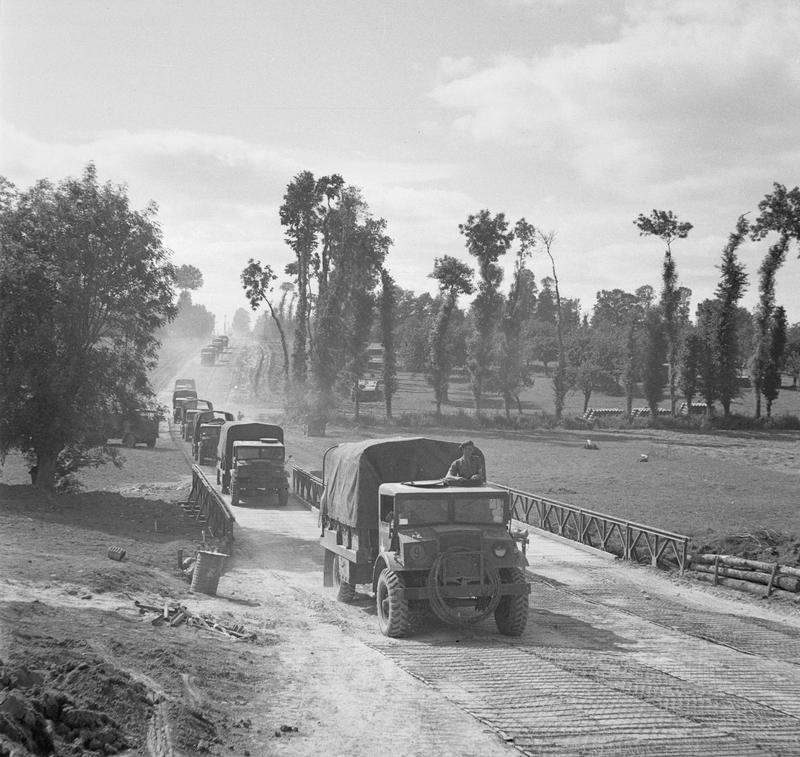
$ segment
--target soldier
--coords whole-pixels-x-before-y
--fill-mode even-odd
[[[481,459],[481,454],[472,441],[468,439],[459,445],[462,455],[451,464],[444,481],[450,485],[482,485],[485,481],[485,473]]]

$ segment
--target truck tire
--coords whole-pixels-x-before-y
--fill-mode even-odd
[[[134,435],[129,432],[123,438],[123,445],[127,448],[134,448],[136,444],[136,440]]]
[[[344,603],[350,603],[354,601],[356,593],[356,589],[355,585],[343,579],[342,561],[345,561],[346,558],[334,554],[333,565],[333,585],[337,590],[337,600]]]
[[[278,503],[280,507],[286,507],[288,503],[289,498],[289,494],[288,489],[278,489]]]
[[[411,629],[408,601],[400,596],[405,584],[401,576],[386,567],[381,573],[378,579],[376,591],[376,604],[378,620],[381,632],[386,636],[395,638],[407,636]]]
[[[506,595],[502,597],[494,613],[497,626],[500,633],[510,636],[521,636],[526,627],[529,611],[529,597],[527,593],[518,595]],[[525,571],[520,567],[501,569],[501,580],[505,583],[511,583],[518,584],[525,583]]]
[[[156,439],[154,438],[150,438],[152,439],[148,439],[146,443],[148,448],[154,448],[156,445]]]
[[[239,503],[240,495],[240,490],[238,480],[238,478],[234,472],[231,476],[230,488],[231,498],[231,504],[236,507]]]

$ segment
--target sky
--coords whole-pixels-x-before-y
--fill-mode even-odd
[[[79,176],[91,160],[101,180],[126,185],[134,208],[154,202],[172,262],[199,267],[205,284],[192,298],[215,313],[220,331],[247,302],[238,276],[252,257],[280,272],[292,258],[277,214],[287,185],[302,170],[319,176],[336,172],[361,190],[374,216],[385,218],[393,244],[386,263],[399,286],[419,293],[436,290],[430,275],[436,258],[450,254],[472,264],[457,226],[477,211],[503,212],[511,223],[522,217],[556,238],[552,250],[562,296],[577,298],[588,315],[600,289],[660,287],[664,245],[659,239],[640,236],[632,220],[661,208],[694,225],[690,235],[671,246],[680,284],[693,290],[692,307],[715,292],[722,250],[740,214],[757,215],[757,205],[777,182],[791,188],[800,182],[800,1],[785,0],[336,0],[0,0],[0,173],[24,190],[38,180]],[[786,307],[790,323],[800,321],[800,259],[795,245],[777,276],[777,303]],[[743,245],[739,254],[751,279],[743,305],[752,308],[757,300],[757,271],[770,240]],[[540,248],[528,263],[538,279],[551,274],[550,261]]]

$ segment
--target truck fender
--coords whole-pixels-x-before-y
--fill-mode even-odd
[[[375,562],[373,569],[373,590],[376,590],[378,578],[383,570],[387,568],[390,570],[400,572],[403,570],[403,566],[399,562],[395,554],[391,552],[381,552]]]

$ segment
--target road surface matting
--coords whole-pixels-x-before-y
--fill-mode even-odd
[[[688,603],[641,588],[636,579],[646,570],[585,557],[591,578],[577,587],[536,575],[536,554],[530,556],[534,573],[528,629],[519,640],[499,637],[488,622],[456,638],[376,639],[367,643],[512,742],[522,753],[536,755],[618,755],[624,757],[793,755],[800,755],[800,639],[797,620],[771,619],[703,609],[695,598]]]

